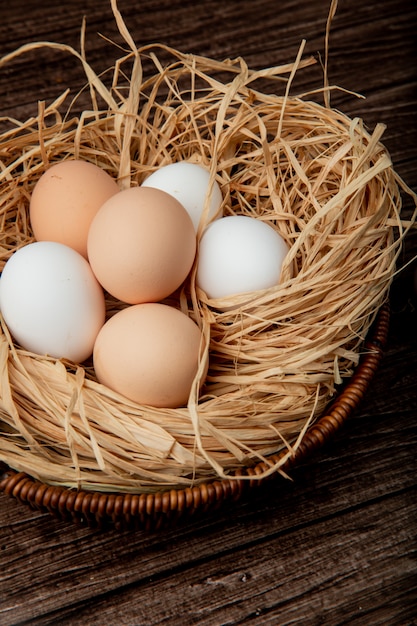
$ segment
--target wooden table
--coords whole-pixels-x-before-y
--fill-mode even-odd
[[[292,473],[292,482],[279,479],[203,519],[191,519],[174,528],[154,533],[102,531],[67,524],[32,510],[1,493],[0,498],[0,624],[112,624],[197,624],[201,625],[266,624],[409,626],[417,623],[416,500],[417,390],[417,297],[413,288],[414,262],[395,281],[392,292],[392,318],[388,349],[364,402],[332,442]],[[413,0],[341,1],[332,26],[329,63],[330,82],[366,96],[363,100],[345,91],[333,93],[332,103],[350,116],[361,116],[371,129],[378,121],[387,124],[384,140],[399,174],[417,191],[417,6]],[[137,44],[160,41],[183,51],[219,58],[243,56],[251,67],[259,68],[294,60],[302,39],[307,39],[306,54],[323,55],[327,3],[320,0],[299,2],[292,0],[204,0],[200,2],[169,0],[120,1],[119,7]],[[0,26],[1,55],[33,40],[49,40],[78,46],[83,13],[87,19],[87,58],[97,71],[107,69],[119,55],[108,39],[121,42],[107,0],[56,2],[50,0],[14,0],[3,5]],[[37,112],[37,100],[51,100],[69,86],[76,92],[85,80],[78,61],[60,52],[40,51],[18,58],[0,70],[0,113],[24,120]],[[319,65],[304,72],[295,85],[299,91],[323,84]],[[417,249],[415,233],[409,237],[402,261],[410,260]],[[411,201],[405,200],[405,215],[411,211]]]

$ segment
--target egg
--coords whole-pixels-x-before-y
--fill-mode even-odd
[[[120,310],[109,319],[100,331],[95,342],[93,357],[95,373],[99,382],[129,399],[140,404],[158,407],[175,408],[187,404],[193,381],[197,373],[202,339],[202,333],[192,319],[176,308],[160,303],[144,303],[130,306]]]
[[[206,198],[209,199],[207,218],[207,223],[221,216],[222,193],[219,185],[215,179],[210,190],[210,172],[205,168],[197,164],[185,161],[179,161],[161,167],[148,176],[142,184],[142,186],[158,188],[174,196],[184,207],[191,217],[196,232],[205,209]]]
[[[91,356],[96,337],[105,320],[105,302],[103,290],[96,280],[86,259],[72,248],[56,242],[35,242],[18,249],[9,259],[5,265],[0,280],[0,291],[1,313],[12,336],[24,349],[42,355],[49,355],[56,358],[63,358],[80,363]]]
[[[113,297],[130,304],[160,301],[174,292],[183,282],[189,273],[194,261],[196,250],[196,236],[191,219],[183,207],[175,198],[163,191],[152,188],[134,187],[121,191],[105,202],[92,221],[88,237],[88,259],[99,282]]]
[[[31,196],[29,210],[30,221],[36,241],[53,241],[68,245],[84,256],[87,257],[87,236],[92,219],[103,203],[110,197],[119,191],[116,181],[104,170],[90,162],[75,159],[62,161],[54,164],[45,171],[36,183]]]
[[[265,289],[273,286],[279,283],[283,261],[289,250],[288,245],[278,232],[270,225],[256,218],[242,215],[225,216],[209,225],[202,235],[199,246],[196,282],[209,298],[226,298],[233,295]]]

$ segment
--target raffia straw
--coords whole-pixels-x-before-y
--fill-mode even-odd
[[[91,362],[77,365],[26,352],[14,342],[2,320],[0,339],[0,460],[47,483],[105,491],[143,492],[190,485],[218,476],[231,476],[236,469],[263,460],[269,473],[277,471],[298,446],[308,426],[322,414],[341,382],[351,377],[363,349],[363,342],[379,308],[386,301],[404,237],[415,222],[416,212],[406,221],[401,218],[401,192],[412,193],[394,171],[381,141],[383,126],[369,133],[359,119],[351,120],[342,113],[289,93],[293,76],[315,61],[302,58],[302,46],[294,63],[253,71],[242,59],[218,61],[187,54],[162,46],[136,47],[113,0],[113,13],[128,50],[116,63],[109,85],[86,63],[83,26],[80,51],[48,41],[26,45],[0,60],[0,68],[19,55],[43,47],[71,53],[84,67],[92,106],[79,117],[70,115],[74,101],[64,110],[68,92],[50,104],[40,103],[37,115],[24,122],[9,119],[0,139],[0,255],[1,267],[16,249],[34,240],[28,217],[29,198],[36,181],[51,163],[76,157],[93,162],[117,178],[121,188],[139,184],[161,165],[186,159],[206,166],[223,191],[223,213],[253,216],[268,223],[284,237],[290,248],[278,287],[222,300],[210,300],[195,285],[195,268],[181,292],[168,301],[184,310],[200,325],[207,342],[187,406],[176,409],[158,409],[134,404],[96,382]],[[268,83],[282,96],[255,90],[258,79]],[[281,462],[273,466],[267,458],[281,449],[287,452]],[[108,316],[124,305],[108,297]],[[199,386],[207,359],[210,365],[205,385]],[[326,84],[325,97],[335,88]],[[198,236],[206,225],[203,218]]]

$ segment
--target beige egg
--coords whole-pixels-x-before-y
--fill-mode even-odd
[[[98,381],[129,399],[140,404],[158,407],[176,408],[187,404],[192,384],[198,369],[202,335],[200,330],[193,320],[179,310],[161,303],[144,303],[131,306],[119,311],[107,321],[100,331],[95,342],[93,357],[95,371]]]
[[[87,240],[89,228],[93,218],[103,203],[120,190],[116,181],[104,170],[92,163],[80,160],[65,160],[51,166],[40,178],[34,187],[30,202],[30,220],[36,241],[52,241],[64,244],[74,249],[87,258]]]
[[[88,238],[88,258],[94,273],[101,284],[110,294],[122,301],[131,304],[160,301],[174,292],[183,282],[191,270],[196,252],[196,236],[192,221],[186,210],[174,197],[163,191],[153,188],[133,187],[120,192],[106,201],[92,221]]]

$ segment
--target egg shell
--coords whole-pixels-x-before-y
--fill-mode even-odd
[[[108,320],[99,333],[96,340],[93,357],[95,371],[98,381],[129,399],[140,404],[158,407],[175,408],[186,404],[198,368],[200,347],[202,335],[200,330],[193,320],[176,308],[160,303],[145,303],[125,307]]]
[[[225,298],[238,294],[266,289],[279,283],[283,261],[289,250],[288,245],[278,232],[270,225],[256,218],[240,215],[225,217],[209,225],[201,237],[199,247],[196,280],[197,285],[206,293],[209,298]]]
[[[62,161],[53,165],[42,174],[32,191],[29,210],[31,224],[36,241],[55,241],[69,246],[87,258],[87,238],[90,225],[94,216],[105,201],[120,190],[116,182],[105,170],[90,162],[75,159]]]
[[[3,270],[0,281],[0,298],[2,315],[13,337],[23,348],[40,355],[47,355],[57,358],[64,358],[80,363],[91,356],[96,337],[105,320],[105,302],[103,290],[96,280],[86,259],[70,247],[54,242],[35,242],[18,249],[7,262]]]
[[[172,195],[184,206],[191,218],[196,232],[205,209],[206,198],[210,194],[206,223],[222,216],[221,206],[222,202],[222,193],[219,184],[215,180],[210,190],[210,172],[205,168],[197,164],[185,161],[179,161],[161,167],[148,176],[142,184],[142,186],[158,188]]]
[[[183,282],[190,271],[194,261],[196,250],[196,237],[192,222],[188,214],[179,202],[166,192],[152,188],[133,187],[122,191],[111,198],[103,205],[91,224],[88,239],[88,258],[95,275],[104,288],[112,295],[122,301],[131,304],[160,301],[174,292]]]

